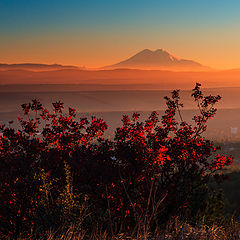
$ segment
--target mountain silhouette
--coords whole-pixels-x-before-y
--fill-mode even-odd
[[[66,65],[54,64],[48,65],[50,64],[43,64],[33,63],[29,63],[11,64],[1,64],[0,62],[0,70],[22,70],[39,71],[46,71],[53,70],[70,69],[78,69],[78,67],[74,66]]]
[[[176,70],[197,70],[206,69],[206,67],[205,67],[199,63],[191,60],[181,59],[178,58],[172,55],[166,51],[162,49],[157,49],[156,51],[152,51],[148,49],[145,49],[135,55],[131,57],[126,60],[119,62],[119,63],[104,67],[105,68],[130,68],[151,69],[155,69]]]

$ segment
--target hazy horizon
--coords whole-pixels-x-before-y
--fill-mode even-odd
[[[121,59],[117,62],[113,62],[106,65],[100,65],[92,67],[89,67],[84,64],[80,65],[66,63],[65,61],[64,65],[61,61],[57,62],[32,62],[28,60],[7,62],[5,61],[0,62],[0,70],[23,69],[27,69],[35,71],[40,71],[66,69],[75,69],[93,71],[99,70],[116,69],[125,69],[148,70],[153,70],[172,71],[176,72],[181,71],[206,71],[204,72],[213,71],[219,71],[240,69],[240,65],[234,67],[232,66],[219,68],[215,68],[211,66],[205,65],[200,62],[196,62],[195,59],[187,59],[181,56],[177,56],[165,49],[160,48],[154,49],[145,48],[133,54],[128,56],[127,55],[125,59]],[[185,68],[174,68],[174,66],[161,65],[160,63],[154,63],[156,64],[150,62],[147,66],[141,65],[134,65],[124,66],[118,65],[131,60],[142,53],[146,52],[150,52],[153,54],[160,51],[164,51],[163,52],[169,55],[170,60],[184,61],[188,61],[199,65],[203,67],[202,69],[200,68],[189,67]],[[149,61],[145,58],[145,62]],[[143,55],[142,58],[147,57]],[[48,67],[48,69],[43,69],[46,68]],[[164,61],[165,59],[161,59]]]

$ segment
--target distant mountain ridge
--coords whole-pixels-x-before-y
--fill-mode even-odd
[[[79,69],[78,67],[69,65],[51,64],[46,64],[30,63],[12,64],[1,64],[0,62],[0,70],[19,70],[19,69],[23,70],[40,71],[58,70],[63,69]]]
[[[203,70],[207,68],[199,63],[192,60],[182,59],[176,57],[172,55],[166,51],[162,49],[158,49],[154,51],[152,51],[148,49],[145,49],[131,57],[126,60],[119,62],[119,63],[104,67],[105,68],[109,69],[110,68],[134,68],[139,69],[137,68],[146,69],[154,69],[175,70]]]

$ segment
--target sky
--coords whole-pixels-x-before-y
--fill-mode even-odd
[[[82,66],[93,68],[113,64],[129,57],[146,48],[153,50],[162,48],[176,56],[197,61],[204,65],[219,69],[230,68],[240,68],[240,0],[234,0],[120,0],[20,0],[0,0],[0,63],[19,63],[28,62],[53,64],[54,63]]]

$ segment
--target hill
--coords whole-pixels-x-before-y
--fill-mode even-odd
[[[47,64],[29,63],[22,63],[20,64],[0,64],[0,70],[22,70],[39,71],[48,71],[52,70],[69,69],[78,69],[78,67],[69,65],[51,64],[52,65]]]
[[[240,87],[240,70],[210,71],[179,71],[147,70],[122,69],[108,70],[95,70],[93,71],[76,69],[61,69],[63,70],[45,71],[14,70],[0,71],[0,85],[13,84],[75,84],[88,85],[90,91],[94,85],[102,86],[101,89],[104,90],[105,86],[110,90],[107,86],[114,86],[110,88],[118,90],[121,89],[141,89],[143,90],[150,89],[154,90],[159,89],[174,89],[178,88],[183,89],[191,89],[196,82],[202,83],[204,87],[212,88],[213,87]]]

